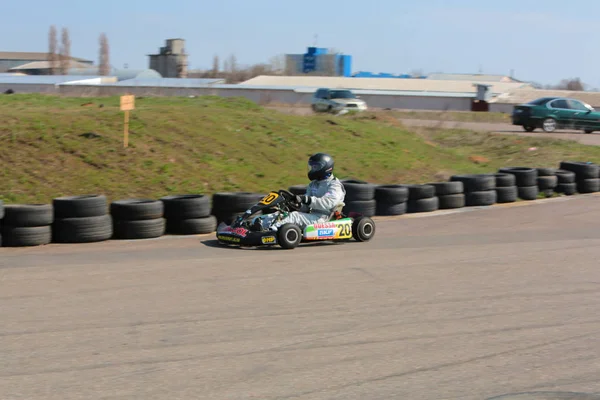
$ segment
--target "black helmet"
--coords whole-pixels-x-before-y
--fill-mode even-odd
[[[324,153],[316,153],[309,158],[308,163],[308,177],[311,181],[314,180],[321,180],[326,179],[332,175],[333,170],[334,166],[334,162],[333,158],[329,155]]]

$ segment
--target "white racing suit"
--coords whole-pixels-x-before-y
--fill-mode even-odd
[[[301,210],[290,212],[287,217],[271,225],[273,220],[277,214],[270,214],[263,216],[263,226],[276,230],[285,223],[292,223],[296,224],[302,229],[311,224],[325,221],[337,206],[344,201],[345,195],[345,190],[341,182],[332,175],[328,178],[320,181],[315,180],[310,183],[307,188],[306,195],[310,197],[310,205],[303,204]]]

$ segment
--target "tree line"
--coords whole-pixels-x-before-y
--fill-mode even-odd
[[[58,41],[58,35],[56,26],[52,25],[49,30],[48,37],[48,49],[49,75],[66,75],[71,67],[72,58],[71,57],[71,41],[68,28],[62,27],[61,34],[60,47]],[[102,33],[99,38],[99,61],[98,74],[104,76],[108,75],[110,71],[109,43],[106,34]]]

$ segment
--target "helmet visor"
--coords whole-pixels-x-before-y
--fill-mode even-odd
[[[308,168],[308,172],[316,172],[320,170],[325,167],[325,163],[321,162],[311,161],[309,161],[307,166]]]

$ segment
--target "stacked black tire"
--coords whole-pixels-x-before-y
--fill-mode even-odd
[[[2,246],[7,247],[13,247],[36,246],[48,244],[52,241],[52,225],[54,218],[51,204],[33,205],[27,204],[23,205],[19,204],[13,204],[3,206],[0,203],[0,219],[2,219],[1,234],[0,238]]]
[[[450,179],[451,182],[462,182],[465,196],[465,207],[482,206],[489,206],[494,204],[497,202],[496,179],[494,174],[469,174],[465,175],[453,175]]]
[[[516,179],[515,175],[507,173],[496,173],[492,175],[495,177],[496,203],[500,204],[516,202],[518,198],[518,188],[516,184]]]
[[[305,195],[307,189],[307,185],[294,185],[290,187],[287,190],[293,194],[298,195]]]
[[[110,239],[113,235],[113,227],[106,196],[102,195],[84,195],[80,196],[70,196],[57,198],[53,200],[54,217],[54,222],[52,226],[52,241],[58,243],[89,243],[103,241]]]
[[[409,194],[409,188],[403,185],[380,185],[375,188],[376,215],[381,216],[396,216],[405,214],[407,211],[407,205]]]
[[[409,194],[407,206],[407,213],[417,213],[432,212],[439,209],[439,199],[435,193],[436,191],[434,186],[430,185],[425,185],[414,184],[410,185],[404,185],[409,189]]]
[[[112,217],[113,225],[113,238],[118,239],[141,239],[156,238],[164,235],[166,223],[163,217],[164,207],[162,202],[157,200],[143,199],[126,199],[112,202],[110,206],[110,213]]]
[[[210,198],[208,196],[199,194],[190,194],[188,195],[178,195],[168,196],[161,198],[164,208],[164,217],[166,220],[166,233],[180,235],[207,234],[216,231],[217,222],[217,218],[211,214]]]
[[[577,190],[576,173],[562,169],[557,169],[555,172],[557,179],[557,185],[555,189],[555,193],[563,194],[569,196],[576,194]]]
[[[588,193],[592,193],[600,191],[600,166],[593,163],[569,161],[564,161],[560,163],[560,169],[575,173],[575,177],[577,192],[584,194]]]
[[[537,184],[539,191],[547,197],[551,197],[555,192],[556,188],[558,184],[558,178],[556,174],[556,170],[552,168],[537,168]]]
[[[537,169],[525,167],[509,167],[505,168],[501,168],[498,172],[503,173],[513,174],[515,177],[518,190],[518,198],[528,201],[536,200],[539,194],[538,181],[537,182],[538,174]]]
[[[375,199],[375,193],[376,185],[359,180],[349,179],[341,181],[346,192],[344,201],[345,205],[343,211],[347,216],[351,213],[358,213],[364,216],[371,217],[377,214],[377,202]]]
[[[460,181],[451,181],[449,182],[442,182],[430,183],[426,184],[435,187],[435,195],[439,200],[439,209],[456,209],[465,207],[464,183]]]

